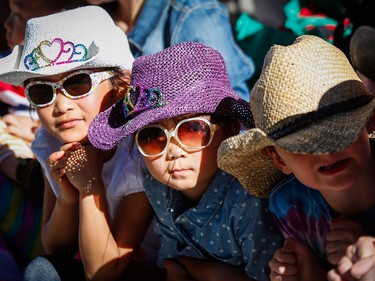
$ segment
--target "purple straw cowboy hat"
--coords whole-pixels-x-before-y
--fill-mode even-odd
[[[121,29],[117,27],[108,13],[103,9],[97,6],[86,6],[83,7],[41,17],[31,19],[26,23],[25,45],[17,45],[9,56],[0,59],[0,80],[11,84],[18,85],[22,84],[26,79],[58,74],[78,69],[86,68],[105,67],[118,67],[122,69],[130,69],[134,60],[133,55],[131,54],[127,37]],[[116,54],[123,54],[122,56],[114,55]]]
[[[249,105],[236,94],[231,87],[223,59],[219,52],[203,44],[195,42],[186,42],[171,46],[155,54],[143,56],[135,59],[132,70],[131,86],[125,98],[97,116],[90,125],[88,136],[90,141],[95,147],[105,150],[111,149],[123,139],[146,125],[165,119],[187,114],[202,113],[217,114],[240,120],[245,127],[250,128],[252,120]]]
[[[283,46],[275,45],[269,50],[265,58],[261,75],[251,92],[250,104],[256,128],[251,129],[241,135],[232,137],[224,141],[218,149],[218,164],[220,168],[237,177],[245,188],[254,195],[260,197],[268,197],[271,189],[283,178],[283,174],[276,167],[271,158],[264,154],[263,148],[276,145],[291,153],[312,154],[321,154],[338,152],[346,148],[355,141],[373,113],[375,105],[375,99],[366,89],[355,73],[345,55],[338,48],[318,37],[306,35],[297,38],[291,46]]]

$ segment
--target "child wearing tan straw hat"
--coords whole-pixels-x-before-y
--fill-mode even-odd
[[[17,45],[10,55],[0,60],[0,80],[16,85],[23,84],[27,98],[38,114],[43,127],[37,132],[32,148],[44,171],[45,179],[42,231],[42,242],[47,255],[35,258],[27,267],[24,273],[24,280],[84,280],[88,279],[105,280],[113,280],[121,277],[127,269],[137,262],[148,267],[157,248],[148,250],[150,245],[142,242],[152,219],[153,213],[143,189],[142,178],[143,173],[139,155],[136,149],[131,158],[126,139],[114,150],[102,152],[97,150],[89,143],[87,135],[89,124],[98,113],[108,108],[126,93],[130,79],[130,70],[134,59],[130,51],[126,35],[115,24],[107,12],[101,8],[94,6],[87,6],[46,16],[34,18],[27,22],[24,45]],[[147,275],[151,272],[143,269],[143,274]],[[74,256],[78,249],[79,257]],[[119,166],[118,161],[125,161]]]
[[[355,73],[345,55],[337,48],[318,37],[305,35],[300,37],[290,46],[273,46],[266,55],[261,76],[252,90],[250,104],[256,127],[241,135],[230,138],[223,142],[218,151],[218,161],[219,167],[237,177],[249,192],[256,196],[270,198],[269,207],[285,237],[288,238],[270,262],[271,272],[271,280],[290,276],[302,280],[322,280],[326,278],[327,268],[334,267],[345,252],[347,246],[352,243],[361,235],[375,233],[375,186],[374,159],[366,126],[374,110],[375,100]]]
[[[252,126],[249,104],[238,96],[231,88],[223,59],[219,52],[203,44],[194,42],[187,42],[174,45],[156,54],[136,58],[132,70],[131,87],[124,99],[96,117],[89,128],[89,140],[95,147],[106,150],[114,147],[123,139],[132,136],[135,144],[141,154],[150,174],[145,177],[144,184],[146,193],[156,214],[157,224],[157,231],[161,239],[159,254],[159,264],[168,270],[168,280],[184,277],[184,280],[269,280],[269,270],[267,264],[273,253],[281,244],[282,238],[267,208],[268,200],[255,197],[245,191],[236,178],[218,169],[216,160],[218,148],[222,140],[239,132],[241,123],[246,129]]]

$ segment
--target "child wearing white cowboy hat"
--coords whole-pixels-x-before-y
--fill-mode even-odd
[[[255,197],[246,192],[236,178],[218,169],[216,160],[218,147],[223,139],[238,133],[241,123],[246,128],[252,126],[249,104],[238,96],[231,87],[223,59],[219,52],[203,44],[195,42],[187,42],[174,45],[158,53],[137,58],[133,64],[130,90],[122,101],[97,116],[89,127],[89,139],[94,146],[101,149],[111,149],[128,136],[133,135],[136,144],[150,173],[144,180],[145,191],[154,209],[157,220],[157,231],[161,239],[159,254],[159,264],[165,266],[168,272],[168,280],[175,280],[177,273],[189,280],[269,280],[268,261],[282,242],[282,238],[267,208],[268,200]]]
[[[261,76],[252,90],[250,103],[256,127],[243,134],[224,141],[218,151],[218,163],[221,168],[237,177],[249,192],[259,197],[270,197],[269,207],[285,237],[294,239],[287,239],[283,248],[278,250],[270,263],[272,280],[285,276],[297,276],[297,280],[322,280],[326,278],[326,266],[333,267],[345,252],[347,245],[353,243],[359,235],[375,233],[375,216],[371,215],[375,210],[375,165],[366,126],[374,110],[375,100],[355,73],[345,55],[337,48],[318,37],[305,35],[300,37],[290,46],[273,46],[266,55]]]
[[[0,80],[17,85],[24,84],[27,98],[38,114],[43,127],[37,132],[32,148],[44,171],[45,181],[42,234],[42,242],[48,256],[38,257],[29,264],[25,271],[24,280],[52,280],[54,275],[61,280],[83,280],[92,278],[109,280],[118,279],[135,259],[144,265],[148,262],[152,262],[154,253],[146,248],[141,243],[153,217],[152,209],[144,192],[142,181],[143,172],[136,150],[131,158],[127,139],[114,150],[102,152],[95,149],[88,143],[87,132],[92,119],[100,112],[108,108],[126,92],[129,85],[130,71],[134,59],[130,51],[127,37],[104,9],[94,6],[88,6],[29,20],[26,27],[25,43],[15,47],[10,55],[0,60]],[[73,258],[73,254],[77,251],[77,245],[81,259]],[[143,274],[149,274],[148,270],[143,270]],[[118,165],[118,161],[122,161],[122,165]]]

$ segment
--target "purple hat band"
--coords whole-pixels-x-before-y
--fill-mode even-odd
[[[235,93],[231,87],[223,59],[219,52],[203,44],[195,42],[187,42],[174,45],[158,53],[137,58],[134,62],[132,72],[131,87],[124,99],[118,102],[110,108],[98,115],[91,124],[88,133],[90,142],[99,149],[107,150],[112,148],[119,143],[122,139],[149,124],[182,115],[200,113],[224,115],[234,119],[239,119],[245,127],[250,127],[252,120],[249,104]]]

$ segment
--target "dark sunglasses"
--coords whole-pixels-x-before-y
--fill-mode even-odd
[[[210,145],[215,132],[220,126],[216,124],[212,124],[206,119],[202,117],[194,117],[192,118],[184,119],[177,124],[174,130],[169,131],[162,126],[157,124],[144,127],[138,130],[135,137],[137,147],[143,156],[149,157],[153,157],[161,155],[165,153],[171,138],[174,137],[179,144],[186,150],[195,150],[202,149]]]
[[[28,83],[25,88],[25,94],[31,105],[38,107],[45,107],[51,105],[55,101],[57,89],[60,89],[65,96],[70,99],[78,99],[83,98],[91,94],[101,82],[114,76],[115,74],[111,71],[106,71],[96,72],[89,70],[79,70],[68,75],[59,81],[55,82],[41,81],[39,80]]]

